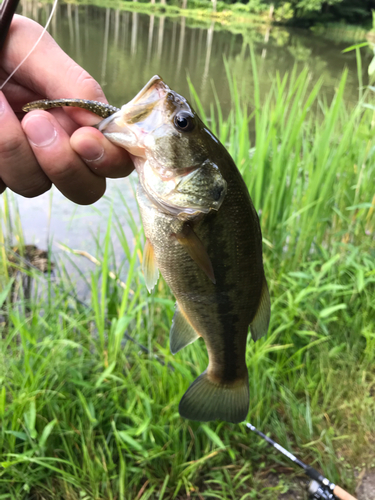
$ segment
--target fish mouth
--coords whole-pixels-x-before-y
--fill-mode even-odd
[[[125,148],[133,155],[138,156],[145,157],[145,139],[150,133],[161,125],[165,119],[163,111],[165,100],[171,91],[159,75],[155,75],[150,80],[137,95],[117,112],[99,123],[97,128],[113,142]]]
[[[140,105],[152,104],[157,100],[161,98],[165,97],[166,93],[170,91],[170,88],[166,85],[161,77],[155,74],[149,81],[138,93],[132,100],[123,107],[142,104]]]
[[[134,98],[121,108],[122,120],[124,123],[129,125],[139,123],[144,124],[145,121],[150,115],[155,108],[160,108],[166,97],[170,89],[158,75],[155,75]]]

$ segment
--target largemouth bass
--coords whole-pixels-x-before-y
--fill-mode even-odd
[[[262,263],[262,239],[258,216],[254,208],[246,186],[233,160],[225,148],[202,122],[185,98],[170,89],[159,76],[154,76],[133,100],[97,125],[98,129],[112,142],[125,148],[131,155],[140,180],[137,193],[146,239],[143,262],[146,284],[150,291],[157,282],[159,270],[176,298],[176,308],[170,332],[170,347],[173,354],[200,337],[204,339],[209,357],[208,368],[190,386],[180,401],[179,408],[181,416],[192,420],[207,421],[219,419],[235,423],[245,420],[249,406],[249,391],[246,349],[249,328],[254,341],[267,333],[270,316],[270,300]],[[60,100],[54,105],[65,105]]]

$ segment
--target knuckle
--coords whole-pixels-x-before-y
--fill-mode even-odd
[[[35,185],[29,185],[15,191],[18,194],[26,198],[31,198],[36,197],[44,193],[50,189],[51,187],[51,183],[48,179],[44,179],[42,180],[38,180],[40,181],[33,184]]]
[[[80,84],[85,91],[90,91],[91,94],[93,94],[93,99],[96,100],[103,99],[104,96],[101,88],[98,82],[94,79],[84,70],[81,69],[79,78],[78,80]]]
[[[34,44],[43,31],[43,27],[35,21],[29,18],[24,17],[20,15],[15,15],[11,24],[9,32],[9,38],[16,45],[16,49],[12,47],[13,50],[19,50],[22,58],[29,49],[30,45]],[[44,32],[41,45],[46,49],[57,45],[52,36],[48,32]],[[36,51],[41,50],[41,47],[36,46]]]
[[[42,172],[30,148],[24,141],[22,137],[15,134],[0,141],[1,174],[2,178],[0,184],[0,192],[5,191],[5,186],[10,188],[14,192],[25,197],[30,198],[40,195],[50,188],[50,181]]]
[[[98,82],[85,70],[78,65],[72,60],[68,70],[68,79],[74,81],[75,88],[80,88],[82,93],[82,98],[89,98],[93,100],[98,100],[106,102],[104,94]]]
[[[36,35],[39,35],[43,29],[40,24],[32,20],[19,15],[15,15],[12,22],[10,29],[10,34],[13,35],[18,34],[22,34],[26,29],[29,33],[34,31]]]
[[[0,140],[0,156],[2,160],[2,166],[10,161],[14,162],[16,158],[23,156],[24,142],[21,136],[17,135],[12,136],[8,137],[4,140]]]
[[[22,176],[19,174],[7,179],[6,186],[14,192],[24,197],[28,198],[32,198],[40,195],[49,190],[51,186],[51,182],[50,181],[41,170],[33,172],[28,172],[28,176]]]
[[[47,176],[55,183],[66,182],[64,181],[74,179],[76,173],[78,173],[79,167],[75,161],[67,158],[65,161],[61,161],[54,163],[49,164],[48,167],[43,169]]]

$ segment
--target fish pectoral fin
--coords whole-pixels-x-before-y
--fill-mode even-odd
[[[247,372],[243,379],[237,380],[230,384],[223,384],[211,381],[206,370],[192,383],[184,395],[179,404],[179,412],[182,417],[192,420],[204,422],[218,419],[234,423],[238,423],[245,420],[248,412],[249,404],[249,389]]]
[[[213,267],[209,256],[202,242],[195,233],[193,229],[189,224],[185,223],[182,229],[179,233],[175,233],[175,236],[179,242],[187,251],[189,255],[202,271],[204,271],[208,278],[215,284],[216,284]]]
[[[190,324],[176,301],[176,309],[173,317],[172,324],[170,332],[170,349],[173,355],[175,354],[183,348],[188,345],[195,341],[200,336]]]
[[[267,283],[264,276],[263,281],[261,295],[258,307],[255,316],[252,321],[250,325],[250,329],[253,340],[256,341],[267,333],[268,328],[270,320],[270,300],[268,288]]]
[[[156,284],[158,280],[159,276],[159,271],[157,266],[153,246],[147,238],[146,243],[144,248],[143,257],[142,267],[144,274],[145,278],[146,286],[149,292],[151,292]]]

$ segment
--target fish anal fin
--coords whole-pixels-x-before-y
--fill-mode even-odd
[[[249,389],[247,372],[243,378],[230,384],[223,384],[210,380],[206,370],[193,382],[184,395],[179,404],[179,411],[181,416],[188,419],[204,422],[210,421],[218,419],[234,423],[238,423],[246,419],[249,406]]]
[[[145,278],[146,286],[149,292],[151,292],[156,284],[158,280],[159,276],[159,271],[156,262],[155,257],[154,250],[152,245],[148,239],[146,239],[146,243],[144,249],[142,266]]]
[[[189,255],[193,260],[214,284],[216,284],[213,267],[209,256],[203,244],[199,238],[195,233],[192,227],[187,223],[185,223],[181,231],[174,234],[174,235],[182,246],[186,249]]]
[[[270,300],[268,288],[267,283],[264,276],[263,281],[261,295],[257,311],[250,325],[250,329],[253,340],[256,341],[267,333],[268,328],[270,320]]]
[[[199,335],[191,325],[182,310],[176,301],[176,309],[173,317],[172,324],[170,332],[170,347],[172,354],[175,354],[183,348],[188,345],[195,341],[199,336]]]

